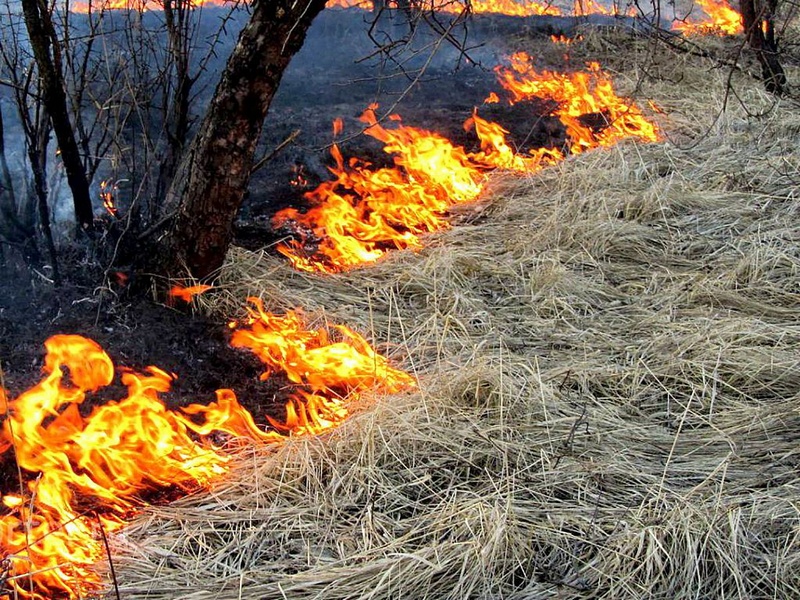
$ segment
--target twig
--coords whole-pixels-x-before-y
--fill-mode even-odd
[[[260,169],[268,162],[274,158],[277,154],[296,139],[301,132],[301,129],[296,129],[283,141],[268,154],[263,157],[254,164],[250,171],[251,176]]]
[[[110,549],[108,541],[103,524],[97,512],[95,512],[94,515],[99,526],[101,536],[107,557],[116,598],[117,600],[121,600],[121,596],[119,591],[117,579]]]
[[[137,241],[140,241],[152,235],[177,216],[178,212],[179,211],[175,210],[167,214],[157,221],[157,222],[137,236]]]

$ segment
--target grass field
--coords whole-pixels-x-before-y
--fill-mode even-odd
[[[752,77],[711,60],[612,33],[586,35],[571,60],[597,59],[644,108],[653,100],[665,141],[588,152],[528,178],[496,175],[483,201],[456,214],[453,228],[429,238],[424,251],[398,253],[376,266],[331,276],[300,274],[270,255],[234,249],[229,255],[222,288],[205,310],[224,316],[237,315],[245,295],[259,295],[273,312],[301,305],[313,319],[347,323],[420,379],[418,392],[364,400],[344,426],[321,437],[293,439],[281,447],[244,446],[231,475],[211,490],[145,513],[112,542],[122,598],[206,599],[505,598],[800,598],[800,510],[798,502],[800,408],[800,115],[790,100],[777,104]],[[729,56],[722,41],[698,41],[704,51]],[[536,54],[523,37],[512,42]]]

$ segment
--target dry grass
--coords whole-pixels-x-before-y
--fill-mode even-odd
[[[367,400],[343,427],[318,439],[293,439],[280,448],[244,447],[232,475],[211,491],[148,512],[114,541],[122,594],[125,599],[354,598],[800,598],[798,467],[800,460],[800,204],[798,200],[800,116],[790,106],[776,106],[744,74],[732,76],[739,98],[720,116],[728,73],[702,60],[673,54],[650,55],[649,68],[674,82],[643,77],[634,51],[607,64],[668,112],[662,121],[671,141],[645,146],[632,144],[579,156],[529,179],[496,181],[490,203],[463,215],[459,226],[431,238],[425,251],[398,253],[380,265],[337,276],[300,275],[270,255],[232,251],[212,310],[236,314],[246,294],[260,295],[273,311],[300,305],[317,318],[350,324],[420,377],[419,393]]]

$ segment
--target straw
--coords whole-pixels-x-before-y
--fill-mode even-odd
[[[716,68],[711,61],[625,40],[632,53],[608,57],[607,67],[629,75],[619,81],[667,111],[658,117],[670,139],[653,145],[627,144],[578,156],[528,179],[501,178],[476,210],[462,212],[454,228],[429,237],[422,252],[399,252],[377,265],[334,276],[300,274],[269,253],[232,249],[210,310],[225,317],[239,313],[246,295],[261,296],[272,311],[302,306],[312,318],[347,323],[420,379],[418,393],[363,399],[344,426],[319,438],[296,438],[279,447],[243,446],[233,472],[211,490],[147,512],[112,541],[122,596],[129,599],[562,598],[800,598],[800,517],[797,500],[800,451],[800,266],[798,113],[766,96],[748,75]],[[729,78],[740,97],[720,115]],[[661,79],[642,75],[642,56]]]

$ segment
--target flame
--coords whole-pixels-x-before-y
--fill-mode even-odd
[[[336,8],[342,9],[353,8],[361,8],[365,10],[373,10],[374,6],[372,0],[328,0],[326,7],[327,9]]]
[[[294,176],[289,182],[292,187],[300,188],[304,188],[308,186],[309,182],[305,174],[305,167],[302,165],[296,165],[291,168]]]
[[[110,215],[116,217],[118,212],[115,201],[116,192],[118,191],[118,185],[109,180],[104,180],[100,182],[100,198],[104,207]]]
[[[342,118],[336,118],[333,122],[333,133],[335,137],[339,135],[343,132],[344,123]]]
[[[304,213],[292,208],[279,211],[273,221],[274,227],[288,226],[299,232],[301,238],[279,246],[278,251],[287,256],[296,268],[308,271],[334,272],[378,260],[391,248],[420,248],[419,235],[446,227],[445,211],[455,203],[472,201],[480,194],[483,184],[483,173],[462,148],[455,146],[438,134],[404,125],[389,130],[377,123],[373,105],[362,114],[361,120],[369,126],[364,132],[383,142],[385,152],[392,155],[394,167],[378,168],[357,159],[351,159],[346,166],[338,146],[334,145],[331,152],[337,165],[331,169],[334,179],[305,194],[311,208]],[[310,256],[306,249],[309,244],[316,246]]]
[[[471,13],[496,13],[514,16],[552,15],[560,15],[561,11],[557,7],[528,0],[471,0]],[[432,0],[426,4],[426,10],[430,10],[458,14],[464,11],[464,4],[451,0]],[[325,8],[360,8],[366,10],[374,10],[374,3],[369,0],[329,0]]]
[[[697,0],[697,4],[707,16],[703,20],[674,22],[672,29],[686,34],[737,34],[742,32],[741,18],[738,12],[730,6],[726,0]],[[470,11],[475,14],[499,14],[521,17],[544,15],[555,16],[565,14],[559,7],[547,2],[542,3],[530,0],[470,0]],[[95,2],[91,0],[77,0],[70,4],[70,10],[80,13],[97,12],[108,10],[163,11],[163,0],[102,0]],[[619,5],[615,1],[609,8],[595,0],[573,0],[572,14],[576,16],[587,16],[593,14],[616,16],[623,14]],[[430,0],[425,6],[425,10],[454,14],[459,14],[465,11],[465,4],[452,0]],[[345,9],[356,8],[374,12],[375,6],[372,0],[327,0],[326,9]],[[195,0],[190,4],[194,8],[205,6],[222,6],[235,0]],[[636,5],[630,5],[624,12],[625,16],[633,17],[637,15]]]
[[[192,286],[186,287],[179,285],[173,286],[168,292],[168,296],[171,298],[175,298],[180,299],[187,303],[191,302],[192,298],[197,295],[204,293],[212,288],[213,286],[205,284],[198,284]]]
[[[470,155],[472,160],[487,167],[500,168],[525,173],[534,173],[564,158],[564,154],[557,149],[549,148],[539,148],[531,150],[527,155],[522,155],[514,151],[507,143],[506,136],[509,132],[496,123],[490,122],[479,117],[476,110],[470,118],[464,124],[466,131],[474,128],[480,141],[481,151]]]
[[[544,70],[539,72],[533,68],[531,58],[522,51],[511,56],[511,68],[496,68],[499,83],[512,95],[512,103],[536,97],[553,100],[557,105],[552,114],[560,119],[566,127],[570,143],[569,151],[574,154],[593,148],[611,146],[624,139],[633,137],[643,141],[654,142],[660,139],[656,126],[645,118],[641,111],[631,100],[619,97],[614,90],[610,77],[604,73],[597,62],[588,63],[587,70],[573,73],[562,73]]]
[[[266,431],[257,426],[252,416],[240,405],[233,390],[217,390],[217,400],[208,405],[193,404],[179,411],[168,410],[159,396],[167,392],[175,376],[151,366],[143,374],[122,369],[120,379],[128,393],[121,399],[101,403],[84,417],[80,408],[88,395],[107,397],[112,393],[105,389],[116,378],[112,361],[97,343],[76,335],[58,335],[46,340],[45,379],[13,400],[0,388],[0,449],[4,454],[12,448],[19,468],[25,474],[19,490],[3,492],[0,524],[3,533],[0,549],[10,572],[5,584],[14,597],[41,600],[57,597],[77,599],[99,591],[103,580],[93,566],[105,555],[99,530],[112,531],[122,527],[130,513],[143,506],[142,494],[169,486],[184,490],[205,486],[228,470],[229,456],[207,437],[220,432],[270,443],[283,441],[286,435],[317,434],[342,422],[347,414],[346,401],[369,389],[392,393],[415,386],[412,376],[393,368],[360,335],[340,325],[331,331],[306,329],[301,313],[289,312],[283,318],[265,313],[259,300],[251,299],[253,306],[243,324],[235,324],[232,345],[249,349],[264,360],[266,375],[282,372],[299,388],[286,403],[287,420]]]
[[[474,14],[489,13],[495,13],[521,17],[539,15],[561,15],[562,13],[559,8],[548,3],[541,3],[532,1],[500,0],[472,0],[471,5],[471,9]],[[442,10],[447,10],[446,5]]]
[[[727,0],[695,0],[707,17],[701,20],[680,21],[673,23],[672,29],[687,34],[708,34],[712,33],[734,35],[744,32],[740,13],[731,7]]]
[[[574,0],[573,5],[573,14],[576,16],[587,16],[591,14],[596,14],[614,16],[618,16],[618,8],[615,3],[611,8],[607,8],[594,0]]]
[[[556,104],[552,114],[564,122],[569,140],[568,148],[538,148],[521,155],[507,143],[507,129],[479,117],[476,110],[465,123],[465,128],[476,132],[481,148],[479,152],[469,153],[435,133],[400,124],[400,118],[394,114],[388,118],[399,125],[389,130],[377,122],[373,105],[360,118],[368,127],[364,132],[383,142],[385,151],[392,156],[393,167],[377,168],[354,157],[346,164],[338,146],[334,145],[331,152],[336,164],[330,170],[336,178],[303,195],[311,207],[306,211],[290,208],[279,211],[273,219],[273,227],[291,229],[296,237],[276,248],[299,270],[333,273],[380,260],[390,249],[417,249],[421,247],[420,235],[447,227],[446,212],[453,205],[475,200],[483,190],[485,171],[496,167],[530,174],[563,159],[567,153],[579,153],[591,148],[609,146],[630,137],[652,142],[659,139],[658,131],[632,102],[617,95],[609,78],[596,63],[590,63],[587,71],[570,73],[534,70],[526,53],[511,56],[511,68],[497,68],[498,80],[511,96],[512,103],[535,97],[550,100]],[[500,102],[499,96],[492,92],[485,103]]]

